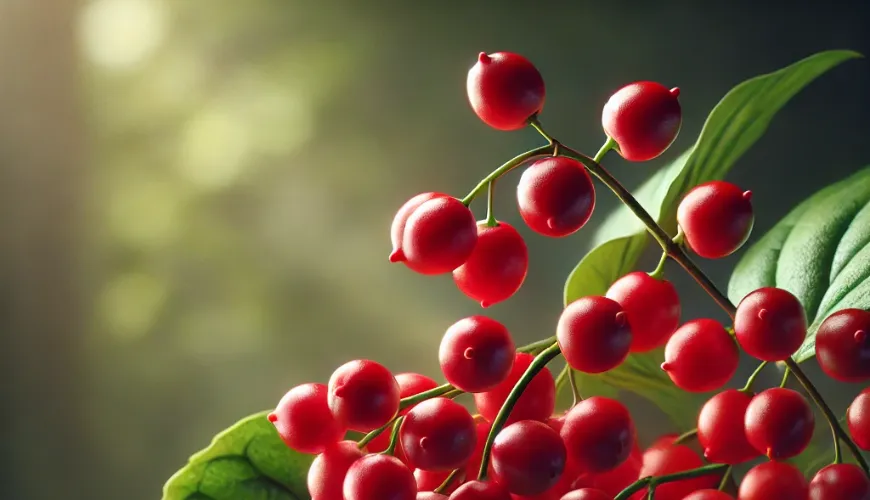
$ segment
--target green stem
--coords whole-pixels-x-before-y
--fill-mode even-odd
[[[662,484],[688,479],[691,479],[713,474],[730,467],[725,464],[712,464],[695,469],[662,476],[649,476],[640,479],[623,490],[613,500],[627,500],[635,493],[646,487],[653,489]]]
[[[554,148],[553,144],[549,144],[522,153],[508,161],[493,171],[482,180],[478,184],[461,202],[467,206],[471,204],[475,197],[488,187],[491,181],[497,179],[502,175],[531,159],[535,157],[550,154]]]
[[[534,129],[543,137],[547,140],[550,145],[556,145],[557,141],[544,130],[536,115],[530,119],[529,124]]]
[[[512,389],[492,423],[491,428],[486,441],[484,445],[479,473],[478,480],[482,481],[486,478],[493,442],[495,438],[504,426],[514,406],[522,395],[525,389],[537,374],[553,359],[561,353],[558,343],[553,343],[552,345],[538,354]]]
[[[517,352],[526,353],[537,355],[538,354],[548,347],[550,347],[556,340],[555,335],[550,337],[537,341],[517,349]]]
[[[445,394],[449,393],[455,389],[451,384],[444,384],[433,389],[419,393],[418,394],[401,399],[399,409],[400,411],[421,402],[432,398],[444,396]]]
[[[580,401],[583,401],[583,398],[580,392],[576,379],[576,375],[575,371],[569,366],[567,375],[572,392],[573,402],[572,406],[576,406]]]
[[[663,251],[660,259],[656,268],[652,272],[648,273],[651,277],[657,280],[661,280],[664,275],[665,266],[668,259],[668,254]]]
[[[613,138],[608,136],[607,140],[605,142],[601,147],[592,160],[596,163],[600,163],[603,158],[608,152],[617,148],[617,143]]]
[[[377,429],[374,430],[365,435],[357,444],[358,448],[362,449],[381,434],[385,430],[395,423],[399,416],[397,415],[387,423]]]
[[[488,187],[487,212],[486,221],[487,227],[494,227],[498,225],[494,212],[494,208],[495,188],[497,179],[494,179],[489,182]]]
[[[463,472],[463,468],[457,468],[452,471],[447,477],[434,491],[434,493],[439,493],[443,494],[450,486],[455,479]]]
[[[398,436],[400,427],[404,417],[402,416],[395,420],[394,424],[391,432],[389,445],[383,453],[387,455],[394,455],[395,450],[398,440]]]
[[[750,394],[752,393],[752,386],[756,379],[767,365],[769,363],[766,361],[762,361],[758,366],[748,378],[743,388],[738,390],[745,393]]]
[[[722,478],[717,489],[720,491],[724,491],[728,484],[730,478],[731,478],[733,470],[733,466],[730,464],[724,473]]]
[[[676,438],[673,444],[675,445],[684,443],[690,439],[696,437],[698,433],[698,429],[696,428],[691,430],[684,433]]]
[[[791,369],[787,368],[784,371],[783,376],[781,380],[781,382],[779,386],[780,388],[784,388],[786,385],[790,374],[790,370]]]

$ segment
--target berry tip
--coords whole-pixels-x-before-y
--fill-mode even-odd
[[[267,417],[267,419],[268,421],[273,423],[277,421],[278,420],[278,416],[274,413],[269,413]]]
[[[750,200],[752,196],[752,192],[750,190],[746,190],[748,191],[743,192],[742,197],[746,200]]]
[[[491,59],[485,52],[480,52],[478,59],[479,63],[488,63],[492,60]]]
[[[679,87],[675,87],[669,90],[670,94],[674,97],[679,97],[680,93],[680,91]]]

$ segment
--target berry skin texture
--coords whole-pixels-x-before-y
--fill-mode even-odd
[[[853,441],[862,449],[866,451],[870,451],[870,387],[862,391],[853,401],[847,411],[847,424]]]
[[[595,396],[581,401],[566,413],[565,421],[560,434],[565,443],[568,452],[581,470],[589,472],[604,472],[614,469],[627,460],[632,450],[636,437],[635,428],[627,408],[618,401],[608,398]]]
[[[559,500],[612,500],[613,496],[606,493],[601,490],[590,488],[581,488],[569,492],[562,496]]]
[[[555,407],[555,382],[551,371],[545,367],[534,377],[516,403],[507,421],[506,425],[523,420],[536,420],[544,422],[552,415]],[[534,360],[534,356],[527,353],[516,353],[511,371],[506,379],[489,391],[474,394],[474,400],[479,413],[489,422],[493,421],[513,388]]]
[[[566,466],[566,448],[558,432],[546,424],[538,421],[526,420],[509,425],[500,431],[494,440],[492,450],[493,479],[504,486],[509,492],[520,495],[539,495],[557,484]]]
[[[738,494],[738,500],[806,500],[808,493],[807,480],[799,470],[792,465],[782,462],[764,462],[750,469],[740,484]]]
[[[670,445],[648,449],[643,455],[643,465],[640,472],[639,477],[656,476],[662,476],[698,468],[704,465],[703,459],[686,445]],[[713,488],[718,484],[721,474],[711,474],[702,477],[666,483],[657,486],[655,490],[655,499],[660,500],[683,500],[688,494],[701,489]],[[646,498],[647,488],[644,488],[638,496],[640,498]]]
[[[557,325],[557,339],[561,350],[567,362],[572,368],[585,373],[601,373],[616,367],[627,358],[632,340],[632,332],[628,324],[626,314],[618,303],[605,297],[597,296],[586,296],[571,303],[563,310]]]
[[[390,230],[391,236],[392,250],[389,256],[389,261],[394,263],[404,261],[405,257],[401,247],[405,227],[408,219],[413,212],[422,204],[432,199],[439,198],[448,197],[447,194],[436,192],[426,192],[414,196],[405,203],[397,212],[394,217]]]
[[[735,334],[738,342],[746,353],[763,361],[782,361],[794,354],[803,342],[807,331],[807,324],[805,312],[799,300],[789,292],[780,288],[764,287],[751,292],[742,299],[737,307],[734,323]]]
[[[368,432],[384,425],[394,417],[398,411],[400,397],[398,384],[390,371],[378,363],[368,360],[355,360],[344,364],[334,371],[329,381],[328,404],[337,420],[353,430],[361,432]]]
[[[827,317],[817,330],[815,347],[816,357],[822,370],[830,377],[836,380],[844,382],[859,382],[870,380],[870,312],[864,310],[851,308],[838,311]]]
[[[658,83],[646,81],[640,81],[626,85],[613,94],[604,106],[602,114],[602,123],[605,133],[617,143],[620,155],[627,160],[638,162],[650,160],[659,156],[674,142],[680,130],[682,117],[680,104],[678,100],[679,92],[677,88],[669,89]]]
[[[501,485],[494,482],[485,482],[473,480],[463,484],[450,495],[449,500],[511,500],[511,494]]]
[[[394,376],[399,386],[399,398],[405,398],[433,389],[439,385],[436,381],[423,375],[415,373],[401,373]],[[366,447],[370,453],[382,452],[388,448],[390,441],[390,432],[382,432],[377,437],[370,441]],[[407,464],[407,459],[399,442],[395,449],[394,455],[403,462]],[[398,412],[400,416],[408,413],[407,412],[416,405],[412,405]]]
[[[416,500],[448,500],[447,496],[442,494],[431,492],[433,491],[422,491],[417,493]]]
[[[417,469],[413,471],[418,490],[418,500],[421,492],[432,492],[444,482],[451,472],[443,471],[434,472]],[[454,489],[455,489],[456,483],[452,483],[449,489],[448,494]]]
[[[449,273],[463,264],[472,253],[477,241],[477,224],[471,211],[457,199],[452,197],[440,197],[424,202],[409,215],[404,228],[401,246],[405,264],[412,270],[425,275],[435,275]]]
[[[485,308],[509,298],[519,290],[527,276],[529,256],[526,244],[522,237],[512,225],[500,221],[497,226],[491,227],[484,223],[479,223],[477,241],[475,248],[466,262],[453,271],[453,279],[460,291],[473,300],[480,302],[481,307]]]
[[[542,76],[534,65],[524,57],[511,52],[497,52],[492,54],[480,53],[477,62],[469,71],[467,78],[467,91],[469,102],[473,110],[484,123],[498,130],[508,131],[520,129],[526,126],[531,118],[543,109],[545,98],[545,86]]]
[[[494,388],[506,379],[511,372],[516,354],[515,345],[506,327],[498,321],[479,315],[461,319],[449,327],[442,339],[439,349],[439,363],[446,380],[460,390],[471,393],[483,392]]]
[[[692,493],[682,499],[684,500],[734,500],[734,497],[728,494],[718,490],[714,489],[706,489],[702,490],[699,490]]]
[[[754,224],[753,208],[750,200],[751,192],[742,190],[733,184],[722,181],[712,181],[697,186],[687,193],[678,206],[677,215],[678,224],[685,234],[685,241],[696,254],[704,258],[713,259],[723,258],[735,252],[748,240]]]
[[[342,485],[348,470],[353,463],[365,455],[358,447],[355,441],[340,441],[330,446],[321,454],[316,457],[310,466],[307,477],[307,487],[312,500],[334,500],[342,498]]]
[[[814,415],[808,402],[801,394],[791,389],[773,388],[764,391],[755,396],[747,407],[744,423],[746,437],[751,445],[772,460],[783,460],[796,456],[805,450],[811,440],[815,424]]]
[[[853,464],[833,464],[822,468],[812,479],[809,483],[809,493],[808,500],[870,500],[870,480],[860,468]]]
[[[403,450],[412,467],[429,471],[449,471],[465,464],[473,453],[476,443],[476,434],[474,420],[466,408],[450,399],[444,398],[434,398],[420,403],[407,414],[401,424],[399,432]]]
[[[619,303],[626,312],[632,332],[631,352],[646,352],[664,345],[679,325],[681,310],[679,297],[675,288],[669,281],[656,279],[644,272],[632,272],[620,278],[610,286],[605,296]]]
[[[517,198],[520,215],[529,228],[542,235],[555,238],[567,236],[574,233],[584,226],[591,217],[595,204],[595,190],[590,175],[579,161],[565,157],[551,157],[536,161],[523,172],[517,187]]]
[[[323,452],[326,448],[342,439],[347,428],[335,419],[328,405],[328,389],[324,384],[309,383],[294,387],[283,396],[274,410],[268,416],[268,420],[274,424],[279,435],[288,447],[301,453],[316,454]]]
[[[734,340],[720,323],[711,319],[698,319],[687,322],[676,331],[667,342],[664,355],[665,360],[661,367],[669,376],[676,386],[688,392],[701,393],[721,388],[730,380],[737,370],[739,362],[739,348]]]
[[[417,486],[412,472],[399,460],[391,456],[380,454],[369,454],[353,463],[348,471],[343,484],[343,500],[416,500]]]
[[[699,413],[697,424],[699,443],[707,460],[714,463],[739,464],[754,458],[760,454],[748,441],[745,434],[745,415],[753,396],[734,389],[728,389],[710,398],[702,407]]]

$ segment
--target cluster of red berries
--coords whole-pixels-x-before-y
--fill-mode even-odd
[[[837,464],[824,468],[810,481],[785,460],[800,454],[808,445],[816,424],[812,410],[803,394],[787,388],[724,390],[705,402],[698,416],[697,436],[702,454],[666,435],[641,452],[630,413],[618,400],[602,397],[582,399],[564,413],[555,414],[556,386],[548,368],[533,365],[534,355],[517,347],[505,325],[479,314],[460,320],[446,330],[439,349],[440,368],[449,385],[441,386],[426,376],[410,373],[394,375],[385,367],[371,360],[355,360],[338,367],[327,384],[305,384],[289,390],[269,416],[285,443],[299,452],[317,454],[307,477],[312,500],[438,500],[520,500],[611,500],[637,480],[696,469],[708,463],[736,465],[765,455],[769,460],[752,468],[739,485],[739,500],[782,499],[865,500],[870,498],[870,480],[857,465]],[[557,322],[556,345],[571,369],[593,375],[618,367],[629,355],[664,347],[663,369],[678,388],[698,394],[721,390],[737,371],[740,349],[765,363],[786,360],[800,348],[808,331],[804,309],[795,296],[779,288],[761,288],[750,293],[738,304],[732,331],[714,319],[694,319],[681,324],[681,306],[675,286],[661,278],[660,269],[653,273],[632,272],[617,280],[603,296],[586,296],[567,305]],[[426,276],[451,273],[459,289],[484,307],[509,298],[521,287],[528,269],[528,251],[521,235],[510,225],[490,219],[477,224],[467,200],[432,192],[417,195],[403,205],[391,223],[392,260]],[[559,155],[557,146],[553,156],[537,160],[523,173],[517,192],[520,215],[532,231],[555,238],[573,234],[588,221],[596,200],[591,178],[581,161]],[[680,128],[679,90],[640,81],[618,90],[604,106],[602,126],[622,157],[635,162],[656,158],[672,144]],[[484,122],[499,130],[516,130],[532,123],[543,108],[545,92],[542,76],[527,59],[512,53],[481,54],[468,76],[468,95],[472,108]],[[693,188],[678,205],[677,220],[684,244],[702,258],[719,258],[732,254],[747,241],[754,221],[749,192],[716,180]],[[818,330],[816,353],[823,370],[836,380],[859,382],[870,379],[870,312],[850,308],[829,316]],[[716,489],[722,475],[712,474],[656,485],[654,497],[660,500],[721,500],[733,497]],[[870,388],[851,404],[847,419],[853,441],[870,450]],[[452,399],[463,393],[472,393],[476,415]],[[360,441],[347,440],[347,431],[370,433]],[[631,496],[632,500],[647,498],[645,489]]]

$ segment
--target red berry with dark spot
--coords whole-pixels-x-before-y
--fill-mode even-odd
[[[702,490],[699,490],[692,493],[682,499],[684,500],[734,500],[734,497],[728,494],[718,490],[714,489],[706,489]]]
[[[870,451],[870,387],[862,391],[852,402],[847,411],[847,423],[853,441],[863,450]]]
[[[432,379],[423,375],[415,373],[401,373],[394,376],[399,386],[399,397],[404,398],[416,395],[423,392],[436,388],[439,384]],[[382,432],[375,438],[370,441],[366,447],[369,452],[374,453],[383,451],[388,448],[390,441],[390,432]],[[402,461],[408,463],[400,443],[396,447],[394,455]],[[415,405],[412,405],[399,412],[399,415],[404,415]]]
[[[331,500],[342,499],[342,485],[348,470],[353,463],[365,455],[358,447],[357,443],[353,441],[341,441],[331,445],[315,458],[310,467],[307,476],[307,487],[312,500]]]
[[[783,462],[764,462],[750,469],[741,482],[739,487],[738,496],[739,500],[806,500],[808,493],[807,481],[799,469],[790,464]]]
[[[417,489],[413,474],[409,468],[395,457],[381,454],[371,454],[363,457],[352,464],[348,471],[343,484],[343,500],[416,500]]]
[[[440,197],[424,202],[409,215],[403,233],[401,248],[407,266],[414,271],[426,275],[448,274],[463,264],[471,255],[477,241],[477,224],[473,214],[461,201],[452,197]]]
[[[661,367],[668,375],[676,386],[688,392],[708,392],[724,386],[736,372],[739,362],[739,350],[735,341],[720,323],[711,319],[697,319],[687,322],[676,331],[667,342],[664,355],[665,360]]]
[[[734,323],[735,334],[739,344],[747,354],[764,361],[782,361],[794,354],[803,342],[807,331],[807,324],[805,312],[799,300],[789,292],[780,288],[764,287],[756,290],[745,296],[737,306]]]
[[[422,491],[417,493],[416,500],[448,500],[447,496],[443,494],[435,493],[431,491]]]
[[[870,480],[860,467],[853,464],[833,464],[822,468],[812,479],[809,483],[809,493],[808,500],[870,500]]]
[[[764,391],[755,396],[747,407],[744,423],[746,436],[752,446],[772,460],[783,460],[796,456],[805,450],[811,440],[815,424],[814,415],[806,398],[794,390],[782,388],[772,388]]]
[[[581,401],[567,412],[561,434],[571,458],[575,460],[581,470],[589,472],[602,472],[614,469],[624,462],[630,456],[636,437],[635,427],[627,408],[618,401],[609,398],[594,396]]]
[[[328,404],[328,391],[326,386],[322,384],[310,383],[296,386],[285,394],[276,407],[268,416],[268,420],[274,424],[281,439],[291,448],[302,453],[315,454],[323,452],[326,448],[342,439],[346,431],[347,427],[337,420],[333,415]]]
[[[419,206],[428,201],[437,198],[448,197],[449,195],[443,193],[433,192],[425,192],[417,195],[408,200],[397,212],[394,217],[390,230],[391,236],[392,250],[389,256],[389,262],[400,262],[405,260],[404,253],[401,248],[404,232],[407,221],[410,216]]]
[[[453,271],[453,278],[459,289],[468,297],[478,302],[485,308],[505,300],[515,294],[524,281],[527,273],[529,256],[526,244],[522,237],[512,225],[500,221],[496,226],[491,227],[485,223],[478,224],[478,238],[475,248],[466,262]]]
[[[584,226],[590,218],[595,204],[595,193],[591,178],[583,165],[576,160],[565,157],[551,157],[536,161],[523,172],[517,188],[517,197],[520,214],[530,229],[545,236],[554,237],[563,237],[574,233]]]
[[[353,430],[361,432],[368,432],[380,427],[388,422],[397,414],[400,398],[398,384],[390,371],[378,363],[368,360],[355,360],[342,365],[334,371],[329,381],[328,404],[337,420]]]
[[[498,321],[484,316],[476,315],[458,321],[449,328],[442,339],[439,350],[439,361],[441,369],[448,382],[463,391],[471,393],[483,392],[494,388],[506,379],[511,372],[516,354],[515,345],[506,327]]]
[[[473,110],[484,123],[498,130],[515,130],[525,127],[531,118],[543,109],[545,98],[545,87],[543,79],[536,67],[523,56],[508,52],[499,52],[491,54],[480,53],[477,62],[470,70],[467,77],[467,91],[469,102]]]
[[[559,500],[612,500],[614,495],[609,495],[601,490],[590,488],[581,488],[569,492],[562,496]]]
[[[683,445],[671,445],[647,449],[643,456],[643,465],[640,472],[640,477],[661,476],[677,473],[702,467],[704,463],[700,456],[687,446]],[[721,473],[713,473],[701,477],[665,483],[657,486],[655,490],[655,498],[659,500],[681,500],[687,495],[698,490],[715,487],[721,478]],[[646,498],[647,489],[645,487],[638,496],[642,498]]]
[[[836,380],[846,382],[859,382],[870,380],[870,312],[860,309],[852,308],[838,311],[827,317],[820,326],[816,334],[815,345],[816,357],[821,368],[827,375]]]
[[[664,345],[679,325],[681,310],[679,297],[675,288],[669,281],[656,279],[644,272],[632,272],[622,277],[612,284],[606,293],[606,297],[618,302],[626,312],[632,335],[631,352],[646,352]]]
[[[526,420],[509,425],[500,431],[494,440],[492,450],[493,479],[512,493],[520,495],[537,495],[553,487],[560,479],[566,465],[566,448],[558,432],[546,424],[538,421]]]
[[[504,486],[494,482],[485,482],[474,480],[465,483],[454,491],[450,496],[448,500],[511,500],[511,495]]]
[[[699,443],[707,460],[714,463],[739,464],[756,457],[760,454],[747,440],[745,432],[745,418],[747,409],[754,396],[734,389],[728,389],[714,396],[703,405],[699,413],[697,424]]]
[[[701,257],[712,259],[722,258],[735,252],[748,240],[754,224],[754,217],[750,192],[742,190],[733,184],[722,181],[712,181],[697,186],[687,193],[678,206],[677,219],[679,226],[685,234],[685,241],[692,250]]]
[[[466,408],[453,400],[445,398],[435,398],[420,403],[407,414],[401,424],[399,432],[403,450],[411,466],[420,469],[432,471],[448,471],[463,466],[472,455],[476,444],[476,436],[474,420]]]
[[[600,296],[586,296],[571,303],[563,310],[557,325],[557,339],[562,352],[567,362],[572,368],[585,373],[602,373],[618,366],[628,356],[632,338],[632,333],[624,310],[616,301]]]
[[[675,140],[680,130],[682,118],[681,107],[678,99],[679,88],[669,89],[656,82],[641,81],[624,86],[611,96],[603,108],[602,123],[605,133],[617,143],[621,155],[628,161],[646,161],[661,155]]]
[[[555,405],[555,381],[549,369],[545,367],[535,376],[526,388],[514,406],[506,424],[514,423],[523,420],[536,420],[544,422],[552,415]],[[529,367],[534,359],[533,355],[526,353],[516,353],[511,371],[506,379],[491,390],[474,394],[474,400],[479,413],[488,421],[492,422],[515,385]]]

